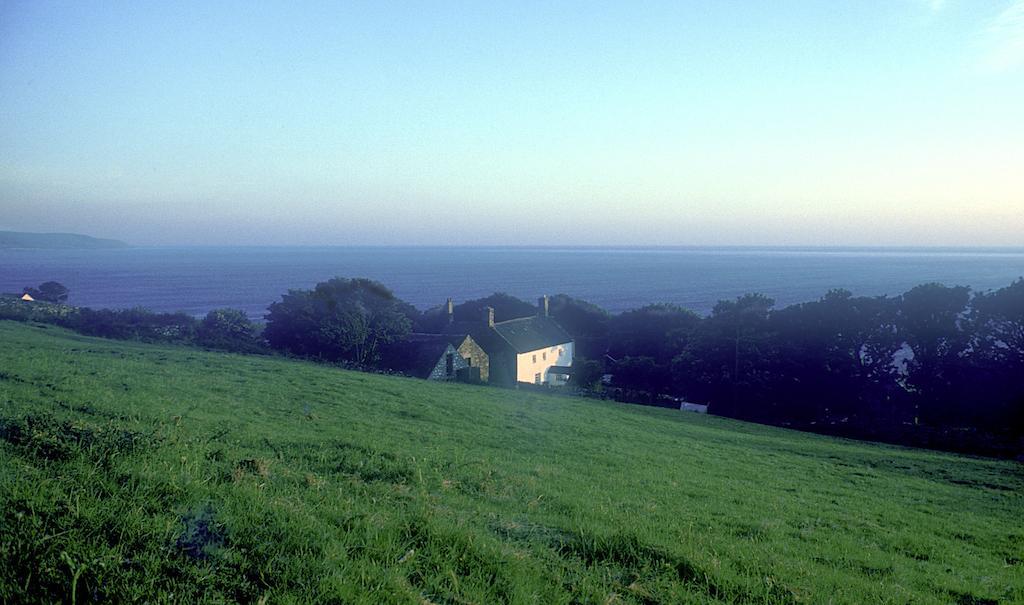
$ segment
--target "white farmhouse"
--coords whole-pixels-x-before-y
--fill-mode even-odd
[[[449,335],[469,335],[471,346],[463,346],[458,350],[466,359],[468,367],[479,368],[479,381],[502,386],[515,386],[522,383],[557,386],[565,385],[571,376],[574,353],[574,340],[549,314],[549,299],[545,296],[539,298],[537,315],[499,322],[495,322],[493,307],[485,307],[481,321],[454,321],[454,302],[450,298],[447,303],[448,325],[442,331]]]
[[[489,351],[492,381],[502,378],[495,370],[498,364],[503,364],[507,382],[559,386],[566,383],[570,375],[574,354],[574,340],[554,319],[549,316],[548,297],[539,298],[537,315],[500,322],[493,322],[493,311],[488,308],[486,320],[495,337],[491,339]]]

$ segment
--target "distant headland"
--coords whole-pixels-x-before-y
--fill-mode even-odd
[[[130,246],[126,243],[118,240],[94,238],[86,235],[66,233],[37,233],[6,231],[0,231],[0,249],[103,249],[124,248]]]

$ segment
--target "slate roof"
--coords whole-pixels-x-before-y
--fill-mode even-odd
[[[555,365],[548,368],[548,372],[550,373],[569,376],[573,374],[573,368],[569,366],[559,366]]]
[[[444,333],[455,337],[468,335],[489,355],[493,354],[504,349],[507,345],[504,340],[497,335],[494,330],[489,329],[485,323],[481,321],[474,322],[470,321],[457,321],[447,325],[443,330]],[[459,344],[455,344],[456,348],[463,342],[460,339]]]
[[[441,330],[443,334],[455,336],[460,335],[474,335],[475,338],[474,332],[479,331],[482,327],[486,327],[483,322],[477,321],[456,321],[446,324]]]
[[[494,331],[518,353],[524,353],[572,342],[572,337],[552,319],[547,316],[534,316],[494,323]]]
[[[382,347],[380,353],[380,365],[385,368],[417,377],[426,378],[439,362],[450,345],[456,348],[467,338],[466,334],[426,334],[414,333],[401,340]]]

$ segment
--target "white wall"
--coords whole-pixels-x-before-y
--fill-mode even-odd
[[[535,374],[540,373],[542,382],[549,383],[548,370],[551,366],[571,366],[574,353],[574,343],[568,342],[555,346],[517,355],[516,361],[517,373],[517,382],[535,383]],[[546,352],[546,360],[544,355]]]

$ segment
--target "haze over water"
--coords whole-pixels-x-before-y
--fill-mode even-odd
[[[565,293],[617,312],[651,303],[671,302],[706,315],[718,300],[758,291],[776,299],[776,308],[817,299],[832,288],[847,288],[857,295],[897,295],[916,285],[933,281],[951,285],[968,285],[977,290],[997,289],[1024,275],[1024,248],[931,249],[857,248],[646,248],[370,247],[158,247],[87,251],[7,250],[0,252],[0,291],[11,292],[52,279],[70,287],[72,305],[119,308],[142,306],[158,311],[182,311],[198,315],[219,307],[241,308],[254,319],[261,318],[267,307],[290,288],[307,288],[335,276],[372,278],[383,282],[401,298],[422,309],[441,304],[449,295],[459,301],[503,291],[531,301],[541,294]]]

